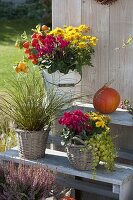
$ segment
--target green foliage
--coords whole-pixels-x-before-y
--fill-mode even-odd
[[[116,155],[116,150],[112,140],[112,137],[110,135],[110,129],[109,129],[99,134],[93,135],[86,143],[89,149],[91,150],[93,158],[93,163],[92,170],[94,170],[94,174],[97,166],[101,160],[103,162],[106,169],[112,171],[114,168],[115,161]]]
[[[41,66],[43,68],[45,68],[45,66],[51,66],[48,68],[48,72],[51,73],[56,72],[57,70],[57,69],[62,73],[66,74],[70,71],[68,70],[74,70],[76,69],[81,75],[82,70],[82,66],[84,65],[88,65],[93,67],[92,63],[91,62],[91,55],[94,55],[94,49],[91,47],[87,49],[77,49],[73,47],[74,48],[67,48],[66,47],[65,52],[63,52],[56,50],[54,58],[53,56],[46,58],[48,57],[43,58],[43,56],[40,60]]]
[[[70,70],[74,71],[75,70],[81,74],[82,76],[82,68],[85,64],[86,65],[93,67],[92,60],[92,55],[94,55],[94,47],[96,46],[97,38],[93,36],[87,35],[89,36],[85,36],[85,34],[89,33],[89,27],[84,25],[81,25],[77,27],[67,26],[69,27],[65,26],[64,27],[63,29],[59,28],[58,27],[53,30],[52,30],[48,27],[45,25],[41,26],[41,24],[40,24],[36,26],[36,29],[32,29],[33,33],[32,33],[30,38],[26,36],[26,32],[25,32],[21,35],[20,36],[16,42],[16,46],[21,49],[24,47],[24,53],[26,54],[25,57],[29,59],[25,61],[28,62],[28,60],[32,61],[33,64],[38,66],[41,69],[47,69],[49,74],[56,72],[57,70],[62,73],[67,74]],[[26,41],[28,43],[28,47],[23,46]]]
[[[10,148],[16,146],[16,139],[15,134],[11,127],[11,122],[8,116],[7,116],[2,112],[0,112],[0,152],[5,151]]]
[[[3,19],[8,19],[12,16],[14,15],[13,3],[11,2],[5,2],[1,0],[0,1],[0,18]]]
[[[50,92],[46,94],[44,87],[43,81],[39,75],[36,71],[32,71],[25,75],[23,74],[17,77],[14,77],[10,82],[10,88],[7,88],[7,92],[6,90],[7,95],[5,97],[5,94],[1,96],[0,109],[5,113],[14,121],[18,128],[31,131],[36,130],[36,131],[41,130],[42,130],[45,125],[50,125],[54,119],[55,116],[60,110],[64,104],[63,100],[63,97],[57,97],[57,95],[52,91],[48,91]]]
[[[10,2],[5,2],[1,0],[0,1],[0,18],[3,19],[22,19],[22,18],[26,20],[28,18],[35,19],[39,19],[41,21],[45,21],[45,25],[46,24],[50,26],[51,26],[52,19],[50,18],[52,17],[51,4],[52,1],[50,0],[44,1],[32,0],[28,0],[24,3],[19,4],[21,5],[15,6],[14,5],[14,4]]]
[[[0,71],[0,92],[4,86],[7,84],[7,79],[11,78],[13,72],[15,72],[13,68],[14,63],[18,62],[17,61],[22,59],[23,53],[16,49],[15,45],[14,45],[17,38],[19,34],[20,34],[26,30],[28,34],[31,32],[32,27],[36,25],[36,24],[40,22],[36,20],[27,19],[25,24],[25,20],[20,19],[14,20],[2,20],[1,18],[0,23],[1,24],[0,31]]]
[[[125,99],[127,100],[124,100],[124,105],[125,107],[132,116],[133,114],[133,108],[130,104],[129,100]]]
[[[93,112],[89,112],[84,114],[81,110],[75,110],[71,112],[65,112],[63,116],[59,120],[59,124],[63,125],[64,127],[62,131],[61,130],[61,135],[63,140],[63,144],[67,145],[68,144],[74,144],[79,145],[83,144],[84,145],[81,149],[82,152],[86,148],[90,150],[92,154],[92,165],[93,175],[95,175],[96,169],[96,168],[101,160],[105,166],[106,170],[113,170],[114,168],[115,161],[116,155],[116,151],[115,147],[113,143],[113,140],[110,134],[110,130],[109,125],[110,119],[108,116],[98,113]]]

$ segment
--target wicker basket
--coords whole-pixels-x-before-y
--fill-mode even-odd
[[[20,157],[26,159],[36,159],[41,158],[45,156],[46,144],[47,144],[48,136],[50,129],[51,128],[47,128],[41,131],[29,131],[16,129],[17,141],[18,146],[19,154]]]
[[[71,144],[67,144],[66,148],[67,154],[69,160],[71,165],[75,168],[81,170],[90,170],[92,167],[92,155],[91,151],[87,148],[86,147],[85,145],[79,145]],[[75,140],[75,137],[74,138]],[[82,142],[83,144],[83,141]]]

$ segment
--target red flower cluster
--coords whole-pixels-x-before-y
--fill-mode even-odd
[[[30,42],[28,41],[24,42],[23,44],[23,48],[25,48],[24,53],[28,55],[27,58],[32,61],[33,64],[37,64],[39,58],[43,57],[43,55],[48,56],[53,54],[55,50],[55,49],[59,48],[61,50],[65,50],[63,49],[69,45],[69,41],[66,40],[62,38],[62,36],[55,37],[51,35],[44,35],[41,33],[35,33],[30,37],[32,38]]]
[[[83,131],[88,132],[90,132],[92,129],[92,127],[87,123],[89,119],[89,115],[85,114],[82,111],[78,110],[74,110],[76,111],[69,112],[65,112],[63,116],[63,117],[60,118],[58,122],[59,122],[59,124],[63,125],[69,129],[70,131],[75,132],[78,134],[82,133]]]
[[[58,47],[62,49],[62,50],[69,45],[69,41],[65,40],[64,40],[62,36],[59,36],[55,39],[57,39],[57,43]]]

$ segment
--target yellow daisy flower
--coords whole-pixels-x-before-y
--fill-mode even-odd
[[[66,33],[67,33],[73,30],[75,28],[71,26],[69,26],[65,29]]]
[[[79,42],[77,46],[77,47],[82,48],[86,48],[86,46],[87,46],[85,42]]]
[[[95,45],[97,44],[92,41],[91,41],[87,43],[91,46],[97,46]]]
[[[96,127],[102,127],[102,129],[105,125],[104,121],[97,121],[96,123]]]
[[[90,29],[91,28],[85,25],[81,25],[78,27],[79,31],[84,32],[88,32]]]
[[[91,40],[94,42],[98,41],[97,40],[97,38],[95,37],[91,37]]]
[[[94,112],[93,112],[89,115],[92,117],[97,117],[97,114]]]
[[[50,35],[55,35],[53,36],[62,35],[64,34],[64,30],[58,27],[57,28],[49,32]]]
[[[86,36],[87,40],[89,40],[93,37],[90,36]]]

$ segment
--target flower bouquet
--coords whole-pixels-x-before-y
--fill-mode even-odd
[[[63,144],[66,145],[67,153],[69,159],[71,164],[76,168],[82,170],[87,170],[91,169],[96,170],[96,168],[100,161],[102,161],[107,169],[109,170],[113,170],[116,153],[114,145],[112,139],[110,135],[110,130],[109,126],[110,118],[107,116],[103,115],[99,113],[92,112],[84,113],[79,110],[75,110],[70,112],[65,112],[63,116],[59,119],[59,125],[63,125],[63,129],[61,133],[61,136],[63,140]]]
[[[29,38],[25,31],[16,42],[16,47],[24,49],[25,56],[22,62],[16,65],[16,72],[22,72],[20,71],[26,72],[26,61],[31,60],[33,64],[38,66],[42,69],[47,69],[50,74],[58,71],[62,73],[67,74],[71,70],[77,70],[81,75],[82,71],[82,66],[85,65],[93,66],[91,62],[91,58],[94,53],[94,47],[96,46],[97,38],[88,34],[90,29],[87,25],[81,25],[76,27],[70,26],[64,26],[64,28],[56,28],[52,30],[46,26],[37,25],[35,30],[33,28],[33,34]]]
[[[66,99],[72,99],[75,94],[75,86],[81,81],[82,77],[82,69],[83,65],[93,66],[91,60],[92,56],[94,53],[94,48],[97,42],[97,38],[88,34],[90,29],[87,25],[81,25],[76,27],[70,26],[64,26],[64,28],[56,28],[52,30],[43,24],[43,26],[37,25],[30,37],[27,36],[26,32],[23,33],[20,38],[16,42],[16,47],[22,48],[25,54],[24,59],[18,63],[15,67],[17,73],[22,72],[27,72],[28,70],[27,63],[29,60],[40,69],[46,86],[46,91],[55,89],[57,96],[62,96]]]

